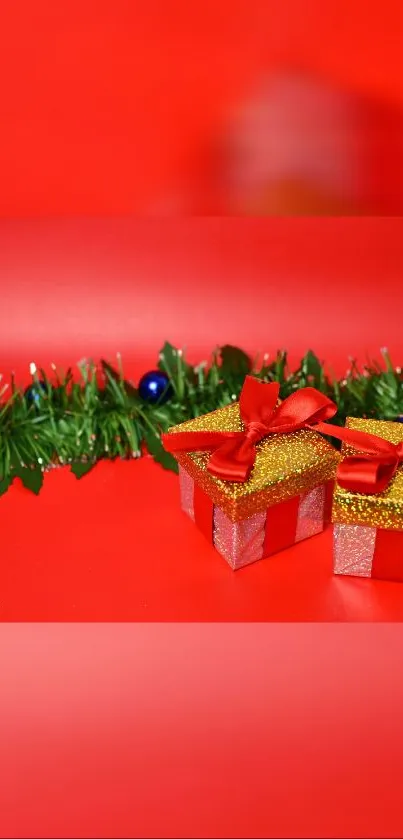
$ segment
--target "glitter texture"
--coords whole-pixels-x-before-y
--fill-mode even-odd
[[[182,509],[193,521],[195,520],[194,511],[194,481],[181,466],[179,468],[180,496]]]
[[[377,528],[357,525],[335,524],[333,536],[334,550],[334,573],[348,575],[366,577],[371,577],[372,565],[374,554]]]
[[[333,502],[332,520],[336,523],[345,524],[367,525],[380,528],[398,530],[403,529],[403,466],[400,466],[388,487],[382,492],[372,496],[351,492],[343,489],[336,484]],[[396,444],[403,441],[403,425],[398,422],[391,422],[350,418],[346,421],[346,427],[374,434]],[[342,456],[354,453],[352,449],[342,445]]]
[[[232,522],[219,507],[214,507],[214,522],[213,537],[214,545],[219,553],[225,558],[233,570],[240,568],[263,558],[263,548],[265,536],[265,529],[266,513],[259,513],[241,522]]]
[[[209,496],[215,505],[219,506],[233,522],[240,521],[265,510],[271,505],[308,491],[334,477],[339,459],[339,453],[316,432],[309,430],[302,430],[290,434],[269,436],[257,444],[255,465],[248,480],[242,483],[221,480],[211,475],[206,468],[209,456],[206,452],[179,453],[175,455],[178,461]],[[183,431],[241,431],[243,427],[239,412],[239,403],[231,405],[174,427],[169,433]]]
[[[325,485],[323,484],[301,495],[298,513],[297,525],[295,541],[298,542],[317,534],[321,532],[324,528],[325,496]]]

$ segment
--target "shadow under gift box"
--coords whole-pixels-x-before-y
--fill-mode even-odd
[[[256,459],[250,478],[244,483],[220,480],[207,471],[209,452],[177,452],[175,456],[179,464],[181,501],[182,508],[204,533],[217,550],[234,570],[266,557],[320,532],[330,523],[333,486],[339,455],[332,445],[314,431],[303,430],[285,435],[271,435],[256,445]],[[169,433],[187,431],[243,431],[243,426],[238,407],[237,403],[173,427]]]
[[[347,575],[397,581],[403,581],[403,464],[398,470],[386,490],[375,495],[365,495],[343,489],[336,483],[332,512],[334,549],[334,574]],[[346,423],[347,428],[368,432],[396,444],[403,442],[403,423],[353,418],[349,418]],[[355,453],[343,443],[342,457]]]

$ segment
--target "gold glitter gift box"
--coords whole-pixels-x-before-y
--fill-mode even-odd
[[[401,464],[386,489],[378,494],[368,495],[343,489],[336,483],[334,495],[332,516],[334,545],[334,572],[337,574],[390,580],[403,581],[403,464]],[[350,418],[346,421],[346,427],[376,435],[396,445],[403,442],[403,423],[395,422]],[[343,443],[342,458],[353,452]]]
[[[231,567],[235,570],[275,553],[322,531],[330,520],[331,504],[335,474],[339,458],[338,452],[315,431],[304,429],[292,433],[267,436],[256,445],[256,459],[250,477],[242,483],[216,478],[206,470],[209,452],[176,452],[175,456],[179,464],[181,507],[203,532]],[[169,433],[211,431],[231,432],[244,430],[238,402],[172,428]]]

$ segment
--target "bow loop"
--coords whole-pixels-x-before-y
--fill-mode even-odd
[[[240,396],[239,403],[240,415],[245,427],[252,423],[260,423],[264,426],[268,426],[271,420],[277,404],[279,396],[279,384],[275,383],[265,384],[251,376],[246,376]]]
[[[396,445],[378,436],[365,432],[348,428],[331,429],[331,434],[341,440],[349,446],[357,450],[357,454],[351,454],[344,458],[338,466],[337,475],[337,480],[340,486],[346,490],[363,494],[376,494],[385,490],[395,474],[399,465],[403,460],[403,442]]]
[[[301,429],[309,425],[315,425],[319,422],[330,418],[334,416],[337,410],[336,405],[327,397],[315,389],[310,387],[306,387],[293,393],[278,406],[270,429],[270,433],[284,433]]]
[[[390,462],[386,462],[384,457],[354,455],[346,458],[339,464],[337,474],[337,479],[340,486],[349,491],[368,495],[381,493],[387,487],[394,475],[398,465],[398,461]]]

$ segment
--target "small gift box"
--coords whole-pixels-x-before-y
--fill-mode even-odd
[[[164,447],[174,454],[179,464],[182,508],[203,532],[234,570],[259,560],[322,531],[330,520],[333,486],[339,455],[333,446],[321,437],[313,428],[325,425],[320,421],[334,415],[336,408],[327,398],[311,387],[298,391],[279,404],[277,383],[263,384],[249,375],[245,381],[239,402],[176,426],[163,436]]]
[[[403,424],[394,422],[349,418],[345,424],[350,436],[342,448],[342,456],[334,496],[332,518],[334,525],[334,572],[338,574],[398,581],[403,581]],[[355,435],[364,433],[372,437],[355,439]]]

